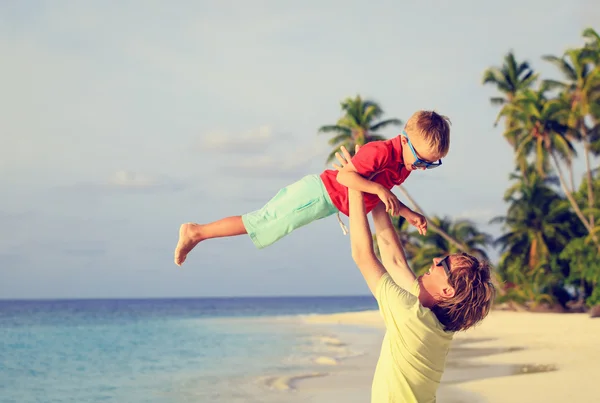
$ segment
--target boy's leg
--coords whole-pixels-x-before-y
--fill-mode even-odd
[[[287,186],[279,191],[263,208],[243,215],[242,220],[249,236],[256,247],[261,249],[269,246],[293,231],[310,223],[336,213],[337,209],[333,204],[322,181],[318,175],[308,175],[297,181]]]
[[[175,256],[174,260],[177,265],[181,265],[185,260],[189,252],[200,242],[207,239],[222,237],[227,237],[248,234],[244,225],[241,216],[232,216],[207,224],[202,224],[188,223],[181,225],[179,232],[179,240],[175,252]]]
[[[320,178],[316,175],[310,175],[282,189],[260,209],[244,215],[229,217],[207,224],[184,224],[180,227],[179,240],[175,253],[175,263],[180,266],[185,260],[188,253],[200,242],[212,238],[225,237],[248,234],[256,247],[260,249],[268,246],[280,239],[292,231],[313,221],[334,214],[337,210],[331,201]]]

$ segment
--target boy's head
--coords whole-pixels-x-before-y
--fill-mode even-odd
[[[446,116],[440,115],[433,111],[418,111],[409,118],[401,135],[401,140],[403,148],[403,158],[405,166],[408,170],[423,169],[436,166],[439,160],[447,155],[449,150],[450,136],[450,121]]]
[[[466,330],[484,319],[490,311],[495,295],[495,288],[491,281],[491,268],[487,262],[483,262],[466,253],[459,253],[440,258],[435,258],[428,272],[419,277],[420,290],[419,299],[424,306],[429,307],[443,325],[447,331],[459,331]]]

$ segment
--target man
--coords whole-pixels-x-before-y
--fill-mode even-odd
[[[372,212],[378,243],[383,264],[376,257],[373,250],[371,233],[361,192],[349,189],[349,213],[352,256],[377,302],[386,327],[386,331],[372,385],[371,403],[402,402],[435,403],[438,387],[444,371],[446,358],[454,333],[468,329],[485,318],[489,311],[495,295],[495,290],[491,282],[489,265],[464,252],[434,259],[428,272],[417,278],[408,266],[403,250],[384,205],[380,203]],[[338,153],[338,159],[342,166],[334,166],[339,170],[353,169],[349,153],[342,147],[343,159]]]

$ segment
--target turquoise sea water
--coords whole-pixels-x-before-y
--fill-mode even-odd
[[[304,298],[262,298],[143,300],[0,301],[0,402],[142,402],[163,403],[186,402],[265,402],[265,386],[258,381],[261,377],[301,372],[323,348],[315,343],[315,329],[289,318],[289,316],[377,309],[373,297],[308,297]]]

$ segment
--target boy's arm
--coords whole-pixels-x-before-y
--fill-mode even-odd
[[[361,147],[357,145],[355,151],[354,157],[352,157],[343,145],[340,149],[347,164],[343,165],[343,169],[338,169],[338,173],[337,178],[338,182],[347,187],[359,191],[374,194],[378,194],[384,186],[369,180],[371,175],[375,173],[384,166],[387,160],[387,156],[385,150],[381,145],[374,143],[369,143]],[[340,153],[336,152],[336,157],[338,161],[342,161]]]
[[[380,184],[365,178],[358,172],[354,164],[352,163],[351,158],[347,150],[342,145],[341,149],[345,159],[348,163],[342,167],[336,167],[338,170],[337,181],[348,188],[362,192],[374,194],[378,196],[383,202],[385,204],[386,210],[392,213],[392,215],[398,215],[401,210],[405,207],[391,191]],[[336,152],[336,156],[339,161],[342,161],[341,156]],[[357,150],[360,149],[357,145]]]
[[[385,206],[380,202],[372,212],[378,245],[383,264],[396,284],[405,289],[410,290],[416,277],[408,264],[406,257],[399,239],[388,214],[385,210]]]
[[[375,194],[379,194],[385,188],[380,184],[376,182],[373,182],[363,177],[357,172],[355,167],[351,164],[347,164],[342,170],[338,172],[337,179],[339,183],[351,189],[356,190],[360,192]]]
[[[386,272],[386,270],[376,257],[373,250],[372,238],[366,214],[366,210],[364,204],[363,195],[361,192],[348,188],[349,206],[350,232],[352,256],[373,295],[377,297],[376,292],[379,281]]]

